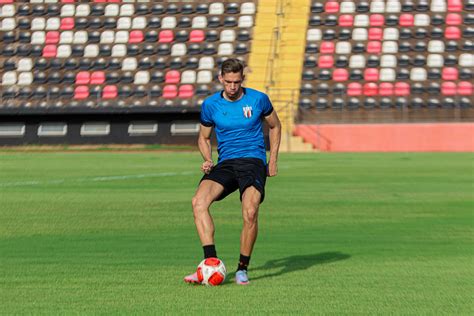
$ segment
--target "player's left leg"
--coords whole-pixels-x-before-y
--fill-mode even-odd
[[[247,270],[254,245],[256,241],[258,233],[258,212],[261,199],[261,194],[254,186],[250,186],[242,193],[242,206],[243,226],[241,234],[241,238],[240,257],[238,269],[236,276],[236,282],[239,284],[248,284]]]

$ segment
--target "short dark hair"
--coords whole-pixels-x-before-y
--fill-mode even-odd
[[[221,75],[223,75],[229,73],[241,73],[242,76],[245,67],[243,62],[238,59],[234,58],[231,58],[224,61],[221,66]]]

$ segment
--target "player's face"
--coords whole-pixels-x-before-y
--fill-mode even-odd
[[[244,77],[240,72],[238,73],[228,73],[219,76],[219,81],[223,84],[224,88],[224,92],[227,98],[231,100],[235,100],[239,98],[242,92],[242,83],[244,79]]]

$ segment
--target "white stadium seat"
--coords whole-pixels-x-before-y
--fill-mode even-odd
[[[380,62],[380,67],[385,68],[395,68],[397,65],[397,60],[395,55],[382,55]]]
[[[443,67],[444,63],[444,60],[443,55],[439,54],[429,54],[427,60],[427,66],[430,67],[435,68],[439,68]]]
[[[428,44],[428,52],[433,53],[443,53],[445,49],[445,45],[443,41],[439,40],[430,40]]]
[[[207,28],[207,18],[204,16],[195,16],[192,20],[192,28],[199,28],[203,29]]]
[[[223,3],[217,2],[213,2],[215,3],[211,3],[211,4],[209,7],[209,14],[214,15],[222,15],[224,12],[224,7]]]
[[[31,40],[31,44],[45,44],[46,36],[45,32],[43,31],[34,31],[36,32],[32,32]]]
[[[4,73],[2,77],[2,85],[13,85],[17,83],[17,73],[14,71],[8,71]]]
[[[384,10],[388,13],[397,13],[401,11],[401,5],[399,1],[397,0],[388,0],[386,6],[386,10]]]
[[[249,28],[253,27],[254,23],[253,20],[253,16],[240,16],[238,20],[238,27],[243,28]]]
[[[177,43],[173,45],[172,44],[171,51],[171,56],[182,56],[186,55],[187,51],[186,45],[183,43]]]
[[[73,17],[75,14],[75,6],[71,4],[64,4],[61,8],[60,16],[63,17]]]
[[[126,45],[122,44],[117,44],[112,47],[111,56],[114,57],[123,57],[127,55],[127,50]]]
[[[425,81],[427,78],[427,73],[425,69],[423,68],[412,68],[410,72],[410,80],[415,81]]]
[[[86,17],[90,15],[90,6],[87,4],[79,4],[76,8],[75,16]]]
[[[394,54],[398,53],[398,45],[396,41],[384,41],[382,45],[382,52],[385,53],[390,54]]]
[[[306,40],[309,41],[320,41],[322,38],[322,31],[319,29],[309,29],[307,32]]]
[[[58,46],[57,53],[56,57],[61,58],[66,58],[71,56],[72,52],[71,46],[66,44],[64,44]]]
[[[192,70],[187,70],[183,72],[181,78],[181,83],[184,84],[194,84],[196,81],[196,72]]]
[[[340,12],[343,13],[354,13],[355,11],[355,6],[354,2],[350,1],[343,1],[340,6]]]
[[[197,83],[199,84],[203,84],[212,82],[212,72],[208,70],[201,70],[203,71],[199,71],[197,77]]]
[[[250,2],[246,2],[241,5],[240,13],[243,15],[252,15],[256,13],[256,8],[254,3]]]
[[[85,31],[81,30],[74,33],[73,44],[83,44],[87,43],[88,39],[88,33]]]
[[[86,46],[84,50],[84,57],[97,57],[99,54],[99,46],[95,44],[90,44]]]
[[[172,16],[167,16],[163,18],[161,26],[162,29],[173,29],[175,28],[177,24],[176,17]]]
[[[48,18],[48,21],[47,19],[45,30],[59,30],[61,21],[60,22],[60,18],[56,17],[50,17],[52,18]]]
[[[336,43],[335,50],[336,54],[350,54],[351,52],[351,43],[347,41],[341,41]]]
[[[379,76],[379,80],[382,81],[395,81],[396,77],[396,74],[394,69],[388,68],[382,68],[380,71]]]
[[[108,4],[105,8],[104,16],[118,16],[119,14],[119,5],[117,4]]]
[[[214,58],[209,56],[204,56],[206,57],[202,57],[199,61],[199,65],[198,68],[201,69],[210,69],[208,70],[214,69]]]
[[[59,43],[66,44],[72,44],[74,36],[73,32],[71,31],[64,31],[60,33],[60,38]]]
[[[138,71],[135,75],[134,80],[134,84],[148,84],[150,80],[150,75],[148,71]]]
[[[126,57],[122,62],[122,70],[125,71],[132,71],[137,69],[138,65],[137,59],[133,57]]]
[[[220,34],[220,41],[223,42],[234,42],[236,38],[236,36],[235,31],[230,29],[225,29],[227,30],[223,30]]]
[[[20,85],[31,85],[33,81],[33,74],[30,72],[23,72],[18,75],[18,80],[17,84]]]
[[[33,67],[33,63],[31,58],[23,58],[18,61],[18,64],[17,71],[31,71]]]
[[[352,55],[349,60],[349,67],[352,68],[365,68],[366,66],[366,60],[364,56],[362,55]]]

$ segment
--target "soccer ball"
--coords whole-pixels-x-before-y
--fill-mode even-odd
[[[224,282],[226,275],[226,268],[224,264],[220,259],[216,258],[207,258],[202,261],[198,266],[197,270],[198,280],[203,284],[211,286],[216,286],[221,284]]]

